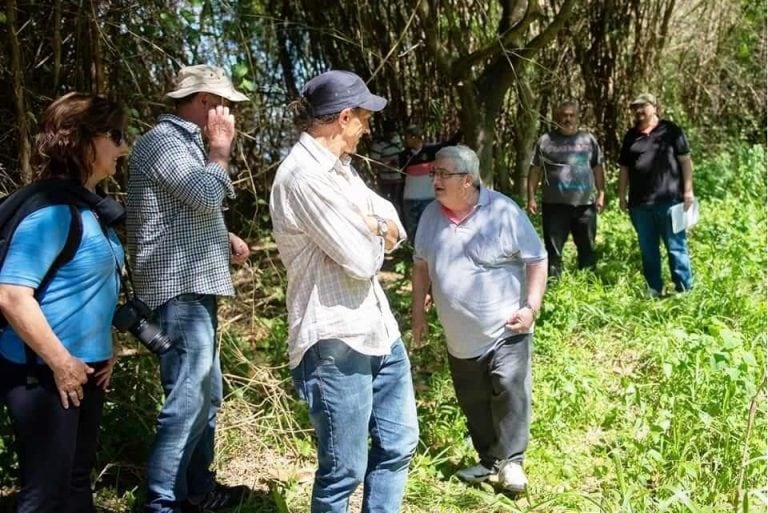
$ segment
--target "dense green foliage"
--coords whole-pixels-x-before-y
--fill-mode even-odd
[[[387,118],[423,126],[429,139],[445,138],[463,128],[464,142],[480,152],[484,178],[499,190],[522,192],[534,139],[551,123],[553,107],[566,98],[581,102],[583,124],[596,134],[608,156],[615,159],[622,133],[631,120],[626,103],[641,91],[652,91],[659,97],[665,114],[699,137],[700,147],[720,151],[736,140],[758,145],[765,140],[766,3],[749,0],[549,0],[403,0],[399,1],[353,0],[322,2],[311,0],[144,0],[130,3],[89,0],[8,0],[5,15],[0,10],[0,40],[17,41],[0,52],[0,167],[0,188],[23,178],[25,143],[31,141],[39,114],[50,99],[70,90],[99,92],[124,103],[130,109],[129,133],[132,138],[144,132],[158,114],[169,109],[161,101],[180,65],[206,62],[225,66],[252,101],[238,106],[238,143],[232,163],[244,188],[230,222],[250,229],[249,220],[261,220],[260,207],[292,128],[284,107],[310,76],[333,67],[355,70],[390,101],[384,114],[373,119],[375,129]]]
[[[252,484],[256,493],[240,512],[307,511],[315,446],[305,410],[295,399],[286,366],[285,277],[272,242],[266,200],[277,163],[293,136],[284,106],[308,77],[331,66],[355,69],[391,101],[384,115],[374,117],[374,132],[386,116],[423,125],[431,138],[445,137],[487,108],[465,142],[493,146],[492,163],[483,170],[501,188],[520,187],[533,137],[547,128],[553,105],[567,97],[581,100],[584,126],[596,133],[612,163],[629,114],[624,105],[642,88],[658,93],[665,115],[684,126],[694,147],[695,185],[704,216],[689,238],[697,287],[690,294],[646,301],[634,231],[608,190],[610,208],[599,218],[598,243],[602,258],[597,273],[569,273],[547,293],[536,337],[534,420],[527,467],[531,480],[530,495],[515,501],[486,487],[467,487],[450,476],[474,457],[448,375],[440,327],[433,318],[430,346],[412,354],[422,433],[420,447],[412,468],[405,509],[412,512],[507,511],[673,512],[768,511],[766,476],[766,308],[765,3],[748,0],[697,0],[479,1],[275,0],[146,0],[132,2],[9,0],[0,15],[0,40],[19,39],[0,52],[0,190],[20,181],[24,142],[32,138],[36,118],[51,98],[73,89],[103,93],[128,105],[130,137],[143,133],[156,115],[170,108],[160,101],[179,65],[206,62],[222,64],[253,100],[237,107],[239,136],[232,160],[240,195],[229,211],[227,222],[257,248],[250,265],[236,274],[239,298],[226,302],[221,313],[222,349],[228,398],[221,414],[218,464],[222,480]],[[143,467],[162,398],[155,360],[127,338],[107,405],[96,476],[99,502],[105,511],[126,511],[142,497]],[[408,253],[395,254],[387,280],[388,293],[408,340],[410,299]],[[13,485],[14,461],[7,418],[0,414],[0,512]],[[568,19],[552,39],[529,46],[568,5]],[[109,189],[119,192],[125,177],[120,173]]]
[[[703,220],[689,234],[697,287],[690,293],[651,300],[642,298],[643,284],[634,233],[627,218],[613,204],[600,218],[598,241],[602,260],[596,273],[566,272],[560,283],[549,288],[536,334],[534,364],[534,419],[527,467],[531,483],[529,495],[516,500],[497,493],[489,486],[467,487],[451,476],[458,467],[473,461],[474,456],[450,381],[439,324],[432,318],[429,346],[412,354],[422,439],[410,474],[405,512],[511,511],[702,512],[768,510],[765,487],[767,438],[765,387],[766,347],[766,267],[765,150],[759,147],[743,147],[700,164],[697,173]],[[256,300],[251,305],[245,296],[225,305],[222,346],[228,396],[220,421],[218,466],[221,479],[249,484],[256,492],[239,512],[306,511],[315,449],[305,409],[294,397],[286,367],[283,277],[273,249],[266,245],[260,262],[252,268],[241,290]],[[141,495],[144,462],[161,397],[152,356],[125,357],[118,366],[105,418],[97,475],[99,501],[105,511],[126,511]],[[407,338],[410,302],[407,255],[403,254],[392,265],[398,278],[388,281],[388,293]],[[11,486],[12,455],[5,444],[0,452],[0,482]],[[9,426],[2,425],[4,445]]]

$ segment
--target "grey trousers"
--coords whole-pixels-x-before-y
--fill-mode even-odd
[[[481,357],[468,359],[458,359],[448,354],[449,365],[458,402],[467,419],[469,431],[474,447],[479,454],[481,463],[490,468],[496,468],[501,461],[508,460],[522,463],[529,438],[532,387],[531,364],[532,334],[520,334],[499,341],[496,346]]]

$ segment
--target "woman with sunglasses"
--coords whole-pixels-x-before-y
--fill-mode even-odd
[[[37,210],[25,217],[14,232],[0,274],[0,310],[9,324],[0,337],[0,400],[8,406],[14,430],[21,482],[17,503],[17,513],[94,513],[90,476],[93,465],[105,391],[109,383],[113,363],[111,323],[120,287],[119,270],[123,264],[123,250],[114,232],[101,224],[98,215],[89,208],[80,208],[82,235],[73,258],[61,266],[37,293],[43,279],[64,247],[69,234],[73,213],[68,205],[55,204]],[[61,181],[62,189],[68,183],[93,192],[99,183],[115,173],[118,160],[126,155],[128,149],[123,137],[125,114],[119,105],[102,97],[73,92],[56,99],[44,112],[32,159],[36,181]],[[30,347],[36,357],[27,362],[25,346]],[[37,384],[29,385],[30,372],[34,373]]]

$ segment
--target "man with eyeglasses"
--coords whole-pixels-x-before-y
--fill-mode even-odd
[[[450,369],[458,402],[466,417],[472,441],[480,461],[456,473],[459,478],[468,482],[495,480],[506,490],[517,493],[526,490],[527,479],[522,466],[529,435],[531,400],[531,353],[534,323],[541,305],[547,278],[547,253],[528,217],[511,199],[481,185],[478,156],[469,148],[461,145],[446,147],[437,152],[431,175],[436,199],[423,212],[416,235],[412,284],[413,348],[421,348],[427,334],[426,298],[431,285],[432,296],[446,339]]]
[[[603,210],[605,185],[602,152],[595,138],[591,133],[579,130],[577,103],[567,100],[558,106],[555,114],[556,128],[538,139],[533,154],[528,179],[528,211],[532,216],[538,213],[536,194],[540,179],[543,175],[543,186],[541,207],[543,236],[548,255],[549,277],[556,280],[560,277],[562,269],[562,249],[570,233],[577,248],[578,269],[593,268],[597,262],[594,248],[597,225],[597,215]]]
[[[217,323],[217,296],[234,296],[234,289],[230,274],[230,263],[243,264],[251,252],[244,241],[227,230],[223,215],[223,202],[235,194],[229,171],[230,150],[235,136],[235,121],[227,103],[247,101],[247,97],[236,90],[221,68],[205,65],[183,67],[178,74],[175,89],[167,94],[176,104],[175,114],[160,115],[157,125],[138,140],[129,162],[127,232],[137,296],[155,310],[163,329],[175,346],[159,356],[161,379],[165,395],[147,468],[147,497],[144,511],[148,513],[172,513],[215,510],[232,506],[241,502],[247,490],[245,486],[230,487],[217,483],[212,469],[217,412],[222,402],[222,377],[216,337]]]
[[[619,198],[621,209],[629,214],[638,237],[644,277],[647,285],[646,297],[657,298],[663,293],[663,286],[659,245],[660,239],[666,247],[671,277],[677,292],[685,292],[692,288],[693,280],[685,230],[674,233],[669,209],[682,202],[685,212],[694,204],[693,179],[693,167],[688,142],[684,132],[679,126],[658,116],[658,104],[655,95],[645,93],[639,95],[630,105],[636,124],[624,136],[620,154]]]

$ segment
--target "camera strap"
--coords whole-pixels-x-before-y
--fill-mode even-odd
[[[120,274],[123,285],[123,289],[127,299],[136,299],[137,297],[135,293],[135,287],[130,266],[126,257],[124,265],[124,271],[126,272]]]

